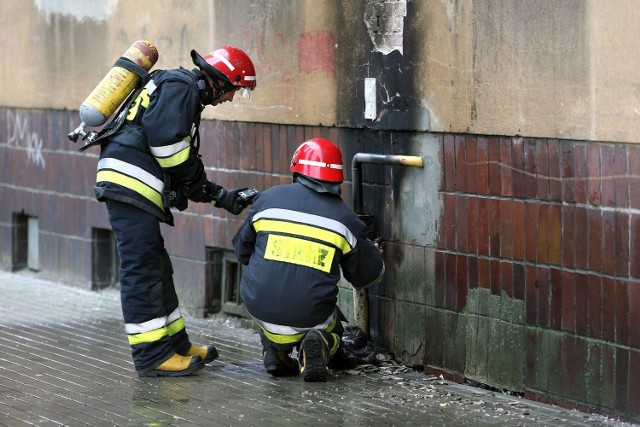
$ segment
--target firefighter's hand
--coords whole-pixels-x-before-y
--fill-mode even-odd
[[[222,208],[235,215],[240,214],[247,205],[245,201],[237,195],[238,193],[247,189],[246,187],[236,189],[228,190],[221,188],[218,194],[214,199],[215,206]]]
[[[213,201],[216,195],[222,187],[221,187],[210,181],[205,179],[205,180],[195,186],[185,186],[185,191],[188,196],[189,200],[196,202],[209,203]]]

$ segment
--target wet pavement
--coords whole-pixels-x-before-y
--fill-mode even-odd
[[[221,357],[193,376],[177,378],[140,378],[135,374],[122,322],[118,292],[114,290],[93,292],[41,279],[30,273],[0,272],[0,426],[367,426],[601,426],[637,426],[615,419],[558,408],[491,391],[445,381],[388,361],[376,365],[365,365],[350,371],[334,371],[327,383],[305,383],[300,377],[276,379],[264,372],[258,335],[244,321],[227,317],[203,319],[187,318],[187,329],[194,344],[215,343]]]

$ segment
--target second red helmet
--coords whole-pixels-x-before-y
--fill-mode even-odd
[[[344,180],[342,158],[339,148],[330,141],[323,138],[312,138],[302,143],[295,151],[292,158],[290,168],[291,171],[297,173],[313,178],[324,181],[340,183]]]

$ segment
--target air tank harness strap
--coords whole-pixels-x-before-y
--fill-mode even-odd
[[[128,59],[124,57],[120,57],[113,65],[124,68],[136,74],[141,77],[142,81],[138,86],[139,87],[143,86],[147,83],[150,78],[151,74],[135,63]]]

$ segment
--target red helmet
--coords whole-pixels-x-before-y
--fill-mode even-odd
[[[230,46],[223,46],[203,57],[194,50],[191,51],[191,56],[194,64],[200,68],[212,78],[222,80],[233,85],[253,90],[257,85],[255,69],[253,63],[249,57],[245,52],[238,48]]]
[[[344,180],[343,173],[342,156],[339,148],[330,141],[323,138],[313,138],[302,143],[295,151],[292,158],[290,168],[291,171],[297,173],[313,178],[324,181],[340,183]]]

